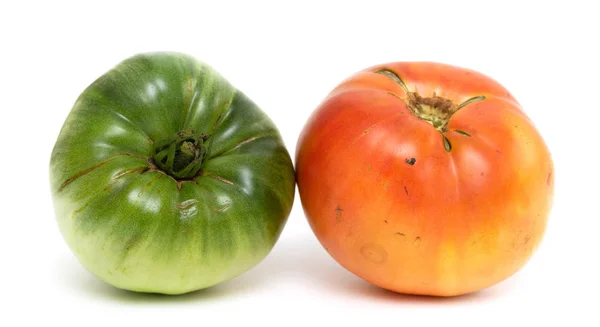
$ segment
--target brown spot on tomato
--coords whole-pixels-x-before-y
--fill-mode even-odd
[[[372,243],[366,245],[362,247],[360,251],[363,257],[369,261],[374,262],[372,263],[380,264],[384,263],[387,259],[387,254],[383,248],[381,246],[377,244]]]
[[[412,166],[413,165],[416,163],[416,159],[414,158],[407,159],[409,158],[405,159],[405,163]]]
[[[335,210],[336,212],[336,222],[340,223],[343,220],[342,215],[343,209],[338,205]]]
[[[403,242],[407,239],[406,238],[405,234],[400,232],[396,232],[395,235],[397,238],[398,239]]]
[[[552,172],[550,172],[547,177],[547,185],[550,186],[552,182]]]
[[[417,248],[419,248],[421,243],[421,239],[418,235],[414,240],[413,242],[413,246]]]

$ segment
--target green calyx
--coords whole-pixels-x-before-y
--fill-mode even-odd
[[[207,157],[209,148],[209,135],[203,133],[197,134],[192,131],[180,131],[172,138],[157,142],[154,148],[153,163],[160,169],[177,180],[183,180],[192,179],[200,173],[204,159]]]

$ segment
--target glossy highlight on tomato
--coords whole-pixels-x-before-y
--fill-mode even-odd
[[[253,267],[270,252],[285,225],[293,204],[295,183],[292,161],[276,126],[259,107],[210,67],[188,55],[171,52],[155,52],[136,55],[123,61],[88,86],[79,97],[65,121],[52,152],[50,163],[50,181],[57,222],[64,239],[82,265],[97,277],[118,288],[141,292],[180,294],[212,286],[235,277]]]
[[[534,124],[514,97],[496,81],[476,71],[446,64],[427,62],[397,62],[374,66],[356,73],[334,88],[309,118],[298,140],[296,156],[296,174],[301,202],[313,232],[330,255],[345,268],[372,284],[401,293],[441,296],[453,296],[477,291],[501,282],[521,269],[529,260],[542,241],[553,200],[554,168],[549,149]]]

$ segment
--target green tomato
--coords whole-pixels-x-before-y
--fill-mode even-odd
[[[50,181],[56,219],[66,243],[84,267],[97,277],[118,288],[141,292],[180,294],[212,286],[235,277],[252,268],[270,252],[286,223],[293,204],[295,188],[294,167],[278,130],[270,118],[245,95],[207,65],[185,54],[168,52],[155,52],[136,55],[123,61],[88,86],[76,101],[59,134],[50,159]]]

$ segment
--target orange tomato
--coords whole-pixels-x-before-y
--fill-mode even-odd
[[[441,296],[450,296],[474,292],[495,284],[514,274],[526,264],[542,240],[553,201],[554,167],[549,150],[540,134],[514,97],[502,86],[491,78],[471,70],[444,64],[425,62],[401,62],[375,66],[359,72],[344,81],[331,92],[310,117],[298,140],[296,159],[297,179],[302,205],[314,234],[333,258],[349,271],[371,283],[396,292]]]

